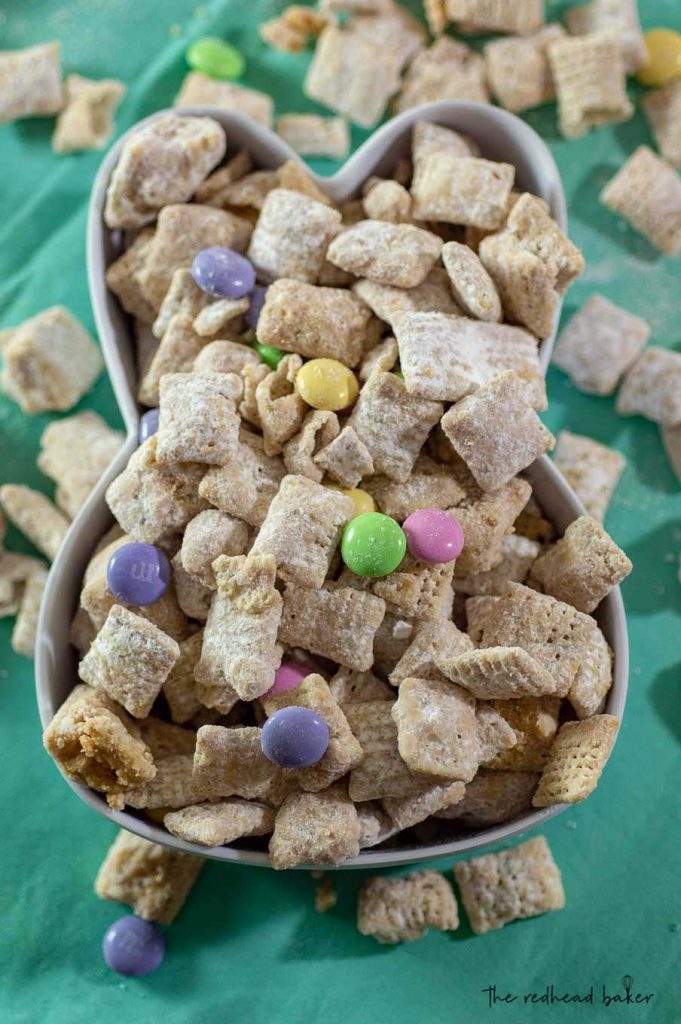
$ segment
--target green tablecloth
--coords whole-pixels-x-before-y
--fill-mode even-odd
[[[548,426],[583,432],[621,449],[629,462],[606,523],[637,566],[625,585],[632,647],[631,695],[617,748],[594,797],[557,818],[544,830],[564,877],[567,909],[475,938],[465,924],[453,935],[432,934],[412,945],[387,949],[355,932],[354,913],[361,873],[338,874],[339,905],[325,917],[313,910],[313,882],[306,873],[284,874],[209,863],[178,920],[168,931],[168,953],[163,967],[148,979],[123,980],[105,968],[99,950],[102,933],[125,908],[96,900],[91,882],[115,830],[71,794],[41,748],[31,663],[9,651],[10,621],[0,621],[3,837],[0,841],[0,1020],[5,1024],[62,1024],[182,1022],[397,1024],[501,1021],[510,1024],[555,1021],[680,1021],[678,963],[681,917],[678,901],[678,774],[681,733],[681,586],[676,577],[681,540],[681,495],[652,422],[617,417],[612,400],[582,396],[559,371],[550,371]],[[299,89],[310,55],[278,55],[260,43],[254,26],[277,11],[271,1],[210,0],[197,8],[191,0],[0,0],[0,48],[12,48],[57,38],[63,43],[65,67],[91,77],[120,77],[130,88],[120,112],[118,130],[172,101],[184,73],[183,52],[188,41],[208,32],[225,35],[248,56],[247,83],[274,94],[278,112],[315,109]],[[0,128],[0,327],[11,325],[53,303],[65,303],[92,328],[84,265],[86,198],[101,155],[54,156],[50,148],[51,120],[35,120]],[[650,139],[643,115],[570,144],[558,138],[553,106],[528,115],[555,152],[570,200],[571,234],[587,255],[588,269],[567,297],[567,316],[595,289],[651,321],[654,343],[681,348],[679,318],[680,262],[663,259],[598,204],[599,189],[637,144]],[[49,417],[23,417],[13,402],[0,399],[0,478],[53,491],[35,467],[39,436]],[[594,1006],[523,1005],[522,995],[554,985],[557,993],[583,994],[594,985]],[[679,0],[641,0],[643,25],[681,27]],[[601,991],[621,992],[624,975],[633,977],[632,992],[656,993],[648,1004],[604,1006]],[[108,382],[104,378],[81,404],[120,424]],[[519,999],[488,1006],[490,985]],[[29,550],[15,531],[9,530],[8,547]]]

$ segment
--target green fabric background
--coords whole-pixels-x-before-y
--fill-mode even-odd
[[[168,950],[164,966],[148,979],[123,980],[105,968],[99,949],[103,931],[125,909],[96,899],[91,882],[115,831],[70,793],[42,749],[33,691],[32,665],[9,650],[11,621],[0,621],[1,810],[0,869],[0,1020],[5,1024],[192,1022],[375,1024],[580,1021],[679,1021],[678,776],[681,729],[681,588],[676,575],[681,542],[681,492],[665,460],[656,425],[639,418],[619,418],[610,399],[590,398],[573,389],[560,371],[550,371],[548,426],[586,433],[620,449],[630,461],[608,516],[607,527],[636,563],[624,587],[632,646],[631,695],[617,747],[595,796],[556,819],[544,830],[563,875],[567,909],[477,938],[464,923],[454,935],[435,934],[400,948],[383,948],[354,930],[355,897],[363,875],[354,872],[337,874],[338,906],[325,917],[313,911],[313,882],[306,873],[281,874],[209,863],[178,920],[167,932]],[[120,77],[130,88],[119,114],[118,131],[171,102],[184,73],[183,52],[188,41],[208,32],[228,37],[248,58],[246,82],[274,94],[278,112],[315,109],[299,88],[310,55],[280,55],[263,47],[255,25],[277,11],[271,0],[210,0],[199,7],[188,0],[0,0],[0,48],[12,48],[57,38],[63,43],[65,67],[93,77]],[[83,262],[87,192],[102,155],[53,156],[50,147],[52,120],[34,120],[0,128],[0,327],[11,325],[57,301],[65,304],[93,327]],[[588,269],[566,298],[566,316],[596,290],[650,320],[655,344],[681,349],[679,318],[680,261],[664,260],[597,202],[599,188],[639,143],[650,139],[643,116],[569,144],[558,137],[553,105],[528,116],[555,152],[570,200],[571,236],[585,249]],[[39,437],[49,417],[23,417],[12,402],[0,398],[0,479],[53,490],[35,467]],[[495,983],[500,992],[542,991],[550,984],[574,994],[595,986],[595,1006],[500,1004],[489,1009],[483,989]],[[643,25],[681,27],[679,0],[640,0]],[[650,1004],[600,1006],[601,986],[621,992],[621,976],[633,976],[633,991],[656,994]],[[111,389],[104,377],[81,404],[120,424]],[[29,550],[16,531],[9,530],[8,547]],[[354,131],[354,144],[368,134]]]

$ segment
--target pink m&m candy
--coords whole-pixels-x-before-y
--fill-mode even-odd
[[[310,666],[292,660],[283,662],[275,673],[275,682],[265,696],[273,696],[282,693],[295,687],[307,676],[311,674],[311,670]]]
[[[457,520],[447,512],[441,509],[427,508],[412,513],[403,523],[403,530],[406,536],[410,553],[417,559],[433,563],[445,563],[451,561],[459,556],[464,546],[463,530]]]

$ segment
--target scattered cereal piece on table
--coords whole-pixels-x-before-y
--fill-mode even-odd
[[[61,48],[59,43],[53,42],[22,49],[0,51],[0,124],[24,118],[57,114],[62,108],[64,100],[61,73]]]
[[[65,106],[58,116],[52,140],[53,149],[58,153],[64,153],[103,148],[115,131],[114,114],[127,89],[121,82],[111,79],[95,81],[72,73],[67,78],[65,84]]]
[[[593,0],[593,2],[567,8],[566,13],[566,24],[571,35],[587,35],[604,31],[617,33],[623,50],[626,74],[632,74],[638,70],[646,63],[647,51],[639,20],[636,0]]]
[[[257,123],[268,127],[272,127],[273,115],[273,99],[265,93],[232,82],[218,81],[198,71],[191,71],[186,76],[173,105],[178,108],[201,106],[213,106],[223,110],[232,111],[248,117]]]
[[[487,75],[491,90],[502,107],[514,113],[519,113],[551,101],[555,98],[555,89],[547,52],[550,43],[564,36],[563,27],[552,23],[530,37],[514,37],[494,40],[484,47]]]
[[[538,836],[512,848],[457,863],[453,869],[472,930],[478,935],[501,927],[514,920],[531,917],[553,910],[564,909],[565,899],[560,872],[553,859],[545,838]]]
[[[594,127],[625,121],[632,117],[635,109],[627,96],[625,67],[622,44],[616,33],[611,30],[580,36],[559,38],[549,45],[548,54],[556,90],[560,131],[568,139],[578,138]]]
[[[121,831],[109,850],[95,880],[95,890],[99,898],[127,903],[135,913],[146,920],[169,925],[178,914],[205,863],[204,859],[166,848],[125,831]]]
[[[326,157],[334,159],[343,159],[348,155],[350,144],[349,132],[346,120],[341,117],[328,118],[313,114],[286,114],[278,118],[275,124],[275,131],[299,154],[305,156]]]
[[[588,393],[601,395],[612,394],[623,374],[630,368],[642,351],[651,333],[651,328],[645,320],[632,314],[600,295],[594,293],[581,308],[570,319],[558,337],[551,361],[569,375],[576,387]]]
[[[47,579],[47,572],[44,568],[33,571],[26,578],[15,624],[12,632],[11,647],[17,653],[30,658],[34,658],[39,613],[43,594]]]
[[[670,427],[663,425],[661,429],[662,438],[665,450],[668,456],[671,467],[679,480],[681,481],[681,423],[677,426]]]
[[[466,100],[482,103],[489,103],[489,95],[485,75],[484,58],[461,41],[442,34],[429,48],[418,53],[407,69],[402,82],[400,91],[393,101],[392,110],[396,114],[425,103],[449,100]]]
[[[681,353],[672,351],[656,346],[651,346],[642,353],[625,374],[617,399],[616,408],[621,415],[639,414],[666,426],[674,426],[681,423]]]
[[[603,520],[614,491],[626,464],[625,458],[618,452],[592,439],[566,431],[560,431],[553,458],[555,463],[586,508],[588,514],[601,521]]]
[[[665,255],[673,257],[681,248],[681,180],[670,165],[646,146],[640,146],[602,190],[600,198],[603,204],[629,221],[633,228],[649,240],[652,245]]]
[[[367,38],[347,27],[341,28],[330,24],[320,36],[302,88],[306,96],[345,116],[362,127],[371,128],[379,121],[390,98],[399,87],[400,57],[381,46],[377,37]]]
[[[0,346],[4,363],[0,385],[6,394],[18,402],[23,412],[65,411],[73,407],[92,386],[103,369],[102,357],[91,335],[64,306],[53,306],[26,320],[16,327],[3,331],[0,337]]]
[[[70,524],[68,520],[52,503],[44,494],[22,485],[6,484],[0,487],[0,504],[11,521],[51,562],[55,559]]]
[[[662,156],[675,167],[681,167],[681,80],[672,82],[660,89],[648,93],[642,100],[643,110],[648,120],[656,142]],[[679,66],[681,75],[681,59]]]
[[[542,807],[560,803],[574,803],[584,799],[592,793],[597,785],[604,767],[610,755],[620,724],[619,718],[611,715],[598,715],[579,722],[566,722],[559,729],[532,801],[534,807]]]
[[[459,922],[457,903],[450,885],[441,873],[434,871],[414,872],[403,878],[373,876],[363,884],[358,901],[358,929],[362,935],[373,936],[379,943],[393,945],[422,938],[431,927],[441,931],[453,931],[458,928]]]

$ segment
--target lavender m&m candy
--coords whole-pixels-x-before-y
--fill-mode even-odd
[[[150,437],[157,433],[159,425],[159,408],[153,408],[144,413],[140,419],[139,428],[139,439],[140,445]]]
[[[327,724],[321,716],[306,708],[295,706],[289,706],[278,711],[265,722],[262,730],[261,743],[263,752],[268,759],[281,768],[303,768],[316,764],[326,752],[329,741],[329,732]]]
[[[310,667],[296,661],[291,660],[282,662],[282,663],[275,673],[275,680],[273,685],[265,696],[272,696],[280,694],[297,686],[305,677],[311,673]]]
[[[403,530],[406,536],[409,550],[414,557],[420,560],[433,563],[445,563],[451,561],[459,556],[464,546],[463,530],[457,520],[447,512],[441,509],[427,508],[412,513],[403,523]]]
[[[249,308],[245,314],[246,321],[249,327],[256,330],[259,317],[265,302],[268,289],[266,286],[256,285],[249,294]]]
[[[158,548],[147,543],[131,542],[120,547],[112,554],[107,567],[107,585],[115,597],[127,604],[138,606],[150,605],[161,598],[168,588],[171,576],[170,566],[166,555]]]
[[[165,954],[165,938],[158,925],[135,915],[127,915],[114,922],[105,933],[102,944],[102,952],[107,965],[113,970],[121,974],[131,976],[141,976],[149,974],[158,968],[162,962]]]
[[[251,262],[238,253],[226,248],[214,246],[200,251],[194,258],[191,269],[192,276],[199,287],[209,295],[236,299],[246,296],[255,286],[255,271]]]

